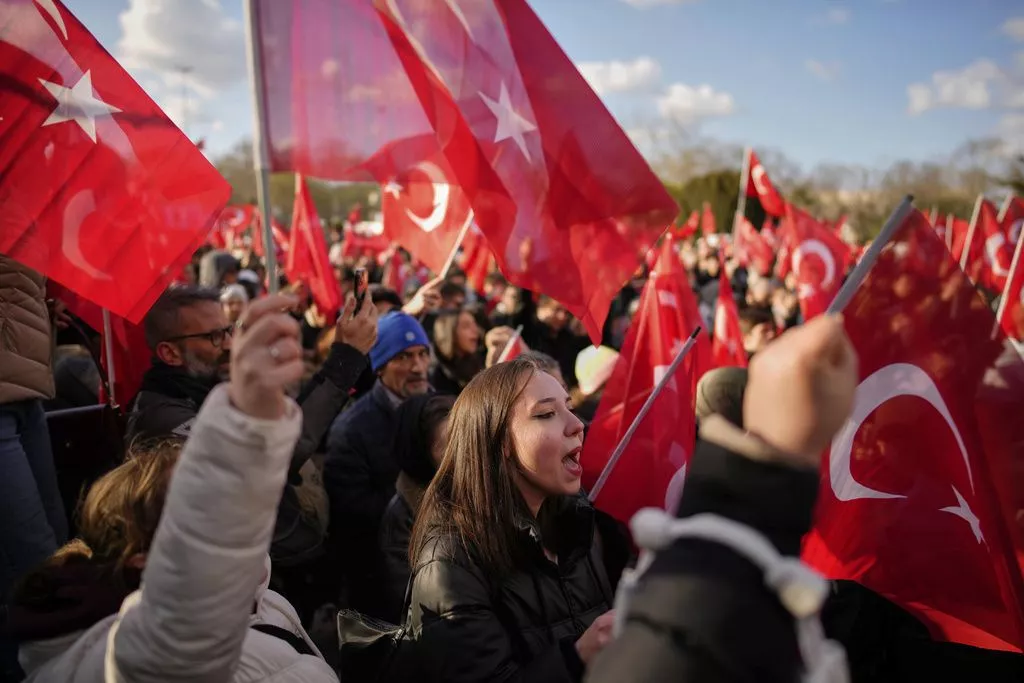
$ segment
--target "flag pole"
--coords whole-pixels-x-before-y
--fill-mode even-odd
[[[505,362],[513,347],[520,337],[523,329],[523,325],[519,325],[514,332],[514,333],[507,342],[495,364]]]
[[[996,317],[991,336],[991,338],[995,338],[1001,326],[1001,321],[1007,305],[1009,292],[1017,269],[1019,265],[1024,239],[1018,239],[1014,251],[1006,281],[996,312]]]
[[[643,405],[618,444],[600,474],[589,495],[589,500],[592,502],[597,498],[639,426],[650,410],[654,401],[663,389],[674,376],[677,369],[695,343],[702,328],[698,325],[693,331]]]
[[[841,312],[848,305],[854,294],[869,272],[883,249],[887,246],[893,235],[913,209],[913,195],[907,195],[893,211],[883,226],[880,232],[848,277],[827,309],[827,314]]]
[[[106,359],[109,400],[111,407],[116,408],[118,407],[115,391],[115,384],[117,379],[114,358],[112,335],[112,328],[109,310],[103,307],[102,312],[104,346],[104,350]]]
[[[737,208],[734,218],[732,235],[734,242],[737,234],[739,218],[745,217],[748,184],[750,159],[752,147],[744,147],[744,154],[741,166],[740,187]]]
[[[272,233],[269,187],[270,183],[269,154],[267,130],[266,99],[261,85],[263,73],[262,54],[256,43],[256,38],[259,28],[259,0],[244,0],[246,50],[247,50],[251,95],[254,115],[253,138],[253,150],[254,168],[256,175],[257,197],[266,261],[266,269],[269,292],[275,295],[279,289],[276,248]]]
[[[929,222],[935,227],[937,220],[939,214],[937,205],[933,205],[929,215]]]
[[[960,260],[960,268],[966,272],[969,257],[979,215],[982,202],[985,196],[980,194],[977,198],[974,207],[963,249]]]
[[[945,242],[948,250],[952,253],[953,241],[953,227],[954,217],[951,213],[946,215],[946,221]]]
[[[445,263],[439,276],[443,279],[447,278],[449,271],[453,265],[459,251],[468,232],[471,227],[473,222],[471,214],[462,227],[455,243]]]
[[[1004,219],[1009,209],[1013,199],[1015,197],[1015,193],[1011,190],[1008,194],[1001,206],[998,214],[997,219],[1001,224]]]

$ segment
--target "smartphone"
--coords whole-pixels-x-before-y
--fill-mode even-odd
[[[356,314],[360,311],[367,293],[368,287],[368,271],[364,268],[354,268],[354,295],[356,299]]]

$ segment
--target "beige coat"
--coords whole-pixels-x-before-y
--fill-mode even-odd
[[[54,394],[54,384],[51,366],[52,344],[50,319],[45,300],[45,277],[0,253],[0,404],[29,399],[52,398]]]

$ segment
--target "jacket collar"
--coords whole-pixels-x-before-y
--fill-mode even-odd
[[[595,524],[593,507],[583,495],[565,496],[547,500],[542,507],[538,519],[524,514],[517,519],[517,526],[525,543],[535,548],[543,558],[543,551],[545,547],[555,552],[561,562],[574,562],[589,552],[593,541]]]

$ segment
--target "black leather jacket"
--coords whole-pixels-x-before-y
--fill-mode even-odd
[[[419,680],[464,683],[507,681],[536,683],[580,681],[584,669],[575,649],[575,642],[598,616],[611,608],[613,596],[595,534],[594,510],[584,498],[564,499],[555,519],[561,538],[557,564],[545,558],[536,523],[523,521],[521,527],[524,558],[522,566],[501,580],[488,573],[467,554],[455,537],[439,532],[429,538],[414,567],[410,619],[411,635]]]

